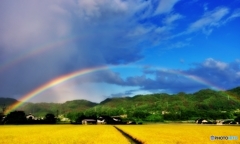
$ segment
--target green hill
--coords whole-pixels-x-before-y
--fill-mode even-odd
[[[77,112],[86,110],[97,105],[97,103],[95,103],[85,100],[74,100],[72,101],[68,101],[64,103],[48,103],[44,102],[40,103],[35,103],[27,102],[22,104],[17,110],[21,110],[25,111],[26,114],[31,113],[37,116],[43,116],[48,113],[50,113],[57,114],[57,113],[61,114],[65,114],[71,112]],[[8,98],[0,98],[0,107],[3,108],[4,106],[7,107],[16,102],[18,101],[16,99]]]
[[[137,113],[143,115],[143,112],[145,115],[154,114],[162,114],[163,112],[167,112],[173,114],[180,114],[180,118],[185,116],[185,120],[191,117],[206,116],[210,112],[213,114],[217,113],[221,114],[223,112],[233,112],[238,109],[240,109],[240,87],[236,87],[227,91],[217,91],[209,89],[204,89],[191,94],[189,94],[182,92],[175,94],[170,95],[165,93],[142,95],[138,95],[131,97],[120,97],[108,98],[99,103],[95,103],[85,100],[78,100],[68,101],[64,103],[25,103],[17,109],[23,110],[27,113],[32,113],[37,116],[43,116],[47,113],[70,115],[76,115],[83,112],[87,115],[120,115],[125,114],[134,116]],[[0,105],[6,104],[7,105],[12,104],[18,100],[7,98],[0,98]]]
[[[18,101],[17,100],[12,98],[8,98],[0,97],[0,106],[2,106],[7,105],[5,106],[10,105],[14,103]]]
[[[65,114],[71,112],[77,112],[86,110],[97,105],[97,103],[95,103],[85,100],[75,100],[71,101],[68,101],[64,103],[28,103],[18,108],[28,113],[32,113],[36,115],[40,115],[43,116],[47,113],[60,114]]]

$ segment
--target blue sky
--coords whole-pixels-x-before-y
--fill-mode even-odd
[[[224,90],[240,86],[240,12],[240,0],[233,0],[229,1],[223,0],[214,1],[198,0],[189,1],[183,0],[86,0],[16,1],[2,0],[0,6],[0,97],[9,97],[18,99],[42,85],[58,77],[75,71],[108,65],[108,69],[94,72],[71,79],[46,90],[29,100],[33,102],[62,102],[75,99],[86,99],[95,102],[99,102],[109,97],[133,96],[137,94],[162,93],[162,92],[172,94],[180,92],[192,93],[205,88]]]

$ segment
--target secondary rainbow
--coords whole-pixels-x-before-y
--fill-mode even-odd
[[[17,56],[13,58],[11,57],[6,61],[4,63],[0,63],[0,73],[1,73],[14,66],[32,57],[43,53],[55,48],[58,48],[63,45],[74,41],[80,38],[78,37],[80,36],[73,36],[69,38],[59,39],[55,41],[38,46],[35,47],[21,53]]]
[[[65,81],[75,78],[75,77],[90,73],[106,69],[109,67],[105,66],[99,66],[101,67],[97,67],[85,69],[77,71],[64,75],[63,75],[52,80],[44,84],[30,92],[25,95],[18,100],[19,101],[15,103],[10,106],[5,112],[5,114],[7,114],[12,111],[16,109],[20,106],[25,102],[32,98],[33,97],[45,91],[50,88],[59,84]]]
[[[82,75],[98,71],[113,68],[117,68],[121,67],[128,68],[130,67],[134,68],[141,68],[141,66],[128,66],[124,65],[126,66],[102,66],[91,68],[79,70],[71,73],[60,76],[44,84],[28,93],[19,99],[18,102],[15,103],[10,106],[5,112],[5,114],[15,110],[25,102],[43,92],[50,88],[55,86],[66,81]],[[183,76],[187,78],[192,80],[210,87],[215,89],[223,91],[223,89],[201,78],[197,76],[188,74],[181,71],[169,70],[168,70],[161,68],[160,69],[158,68],[159,71],[163,71],[167,73],[177,74],[178,75]],[[228,95],[227,92],[226,94]]]

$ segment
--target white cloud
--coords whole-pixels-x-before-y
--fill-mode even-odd
[[[170,30],[171,28],[168,26],[163,26],[161,27],[157,27],[155,30],[155,32],[159,34],[164,33]]]
[[[230,17],[230,19],[240,17],[240,9],[238,9],[234,11]]]
[[[237,73],[237,77],[240,78],[240,71],[238,72]]]
[[[177,41],[179,42],[173,43],[169,46],[169,49],[176,48],[180,48],[184,47],[189,46],[189,43],[180,41]]]
[[[171,12],[172,11],[174,6],[179,0],[160,0],[160,2],[159,2],[157,7],[154,13],[154,15],[162,14]]]
[[[2,65],[7,65],[7,70],[0,74],[0,90],[3,95],[22,95],[44,83],[52,79],[64,74],[81,69],[107,64],[129,63],[141,59],[141,48],[137,47],[137,42],[126,36],[131,30],[138,26],[138,24],[133,14],[138,11],[142,4],[140,0],[136,2],[132,1],[112,0],[78,0],[80,1],[72,0],[31,1],[24,0],[20,1],[5,1],[1,2],[0,17],[0,56],[1,60],[0,65],[0,72],[2,69]],[[10,67],[8,62],[14,60]],[[11,87],[15,91],[10,90]]]
[[[215,27],[216,28],[222,26],[227,23],[239,17],[240,17],[240,9],[238,9],[234,10],[234,12],[230,14],[230,9],[226,7],[218,7],[211,11],[205,11],[205,12],[201,18],[191,23],[185,31],[180,32],[175,35],[171,36],[170,39],[171,39],[185,35],[190,34],[194,32],[201,32],[204,34],[208,35],[212,33]]]
[[[81,9],[80,9],[87,17],[96,16],[98,17],[100,14],[99,9],[99,5],[98,7],[97,1],[93,0],[85,0],[85,1],[83,0],[79,0],[78,3],[78,4]]]
[[[212,58],[210,58],[206,59],[206,61],[202,64],[206,67],[211,68],[216,68],[222,70],[226,69],[228,65],[226,63],[219,61],[217,61]]]
[[[183,17],[181,14],[175,13],[173,7],[180,0],[161,0],[155,8],[152,1],[132,0],[128,1],[122,0],[75,0],[27,1],[5,1],[1,3],[0,16],[0,58],[10,60],[13,58],[19,63],[13,63],[12,67],[8,67],[4,74],[0,73],[0,90],[3,95],[21,95],[34,89],[52,79],[64,74],[81,69],[108,64],[112,64],[116,65],[136,62],[142,59],[143,49],[149,47],[157,45],[160,41],[168,38],[175,29],[177,24],[175,22]],[[84,89],[76,86],[82,84],[80,80],[72,85],[66,85],[53,88],[43,99],[47,99],[47,96],[55,95],[50,100],[57,99],[60,95],[62,101],[69,99],[77,99],[81,93],[81,98],[90,99],[102,98],[98,94],[103,90],[95,86]],[[206,13],[189,27],[189,32],[201,31],[208,33],[212,31],[212,28],[220,25],[222,20],[228,13],[228,8],[219,8]],[[84,82],[104,82],[123,86],[126,82],[118,75],[114,73],[106,73],[101,76],[97,75],[91,77],[85,76]],[[205,60],[205,68],[214,68],[222,70],[226,70],[226,64],[212,59]],[[153,81],[146,74],[146,77],[137,77],[131,81],[137,87],[147,85],[151,85]],[[164,14],[165,20],[159,19],[159,23],[153,23],[145,19],[161,14]],[[185,47],[188,43],[177,41],[169,46],[174,47]],[[237,11],[231,15],[229,19],[233,19],[239,17],[239,12]],[[35,49],[42,53],[30,54]],[[0,71],[1,65],[6,63],[0,61]],[[40,46],[48,46],[46,49]],[[110,93],[104,93],[104,95],[110,95]],[[151,44],[146,46],[147,41]],[[17,57],[21,57],[20,62]],[[89,94],[93,97],[88,98]],[[138,81],[143,84],[137,84]],[[106,91],[110,90],[106,87]],[[169,86],[172,86],[170,81]],[[115,92],[122,92],[120,90]]]
[[[6,49],[4,50],[8,52],[12,51],[17,52],[21,51],[22,49],[26,49],[34,47],[34,46],[43,44],[47,42],[52,39],[57,39],[68,35],[71,31],[71,27],[69,21],[69,16],[66,11],[61,5],[61,1],[55,2],[50,2],[22,1],[18,1],[13,4],[9,1],[2,4],[5,6],[0,15],[1,20],[0,29],[1,34],[0,39],[0,44]]]
[[[133,29],[133,30],[128,33],[127,37],[135,37],[142,36],[148,33],[149,32],[153,29],[153,27],[149,27],[137,26],[137,27]]]
[[[82,18],[86,20],[99,19],[103,20],[104,19],[108,21],[112,19],[116,19],[123,18],[126,16],[132,16],[133,12],[134,13],[143,7],[145,7],[144,2],[139,1],[135,1],[135,3],[132,1],[112,0],[78,0],[78,6],[76,10],[78,15]]]
[[[187,33],[195,32],[201,30],[206,33],[208,32],[206,31],[211,32],[213,27],[217,27],[217,26],[221,25],[221,21],[224,17],[225,16],[229,13],[229,9],[224,7],[220,7],[222,8],[216,8],[215,10],[208,12],[205,13],[202,17],[203,18],[201,18],[190,25],[187,31]]]
[[[152,31],[151,31],[152,36],[154,36],[155,42],[153,43],[158,44],[160,44],[158,43],[165,39],[168,39],[169,35],[171,32],[171,30],[174,30],[176,28],[177,24],[175,24],[175,20],[176,21],[183,18],[183,16],[179,14],[168,14],[170,15],[166,15],[166,16],[162,21],[162,25],[157,25],[152,27]]]
[[[179,14],[173,14],[169,16],[163,20],[163,23],[167,24],[165,25],[170,25],[171,24],[175,21],[180,19],[184,17],[183,16]]]
[[[240,9],[236,9],[230,16],[231,17],[228,17],[224,23],[226,23],[230,21],[240,17]]]

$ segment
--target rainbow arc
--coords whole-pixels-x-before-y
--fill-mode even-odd
[[[74,78],[87,74],[103,70],[112,69],[110,68],[127,67],[135,67],[133,66],[98,66],[100,67],[89,68],[76,71],[58,77],[53,79],[42,85],[31,91],[25,95],[20,98],[19,101],[11,105],[5,112],[5,114],[6,114],[17,109],[19,107],[25,102],[45,91],[57,85],[67,81]],[[180,71],[176,71],[170,70],[158,69],[170,73],[180,75],[192,80],[210,87],[221,91],[228,95],[229,98],[229,96],[234,98],[235,100],[235,96],[233,96],[228,93],[224,92],[225,91],[221,88],[199,77],[192,75],[187,74]],[[138,66],[137,66],[138,68],[140,67]]]

